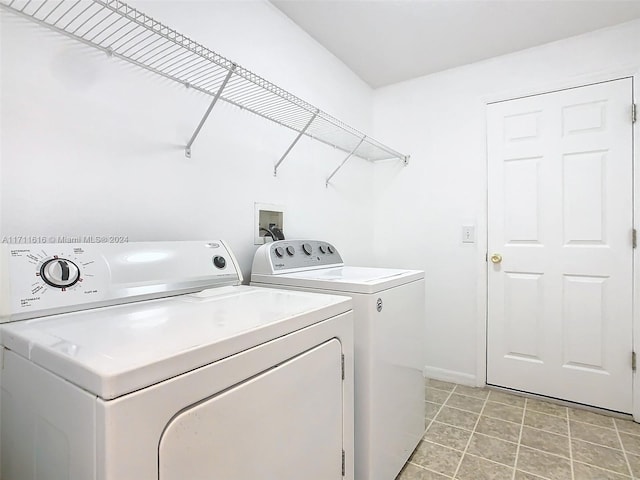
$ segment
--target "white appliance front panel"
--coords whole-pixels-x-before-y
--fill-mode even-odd
[[[159,384],[110,401],[97,400],[97,468],[99,480],[128,480],[155,479],[158,475],[158,445],[165,429],[180,412],[186,411],[197,404],[282,364],[294,357],[332,339],[339,340],[345,359],[345,377],[342,387],[343,440],[345,453],[345,480],[354,480],[354,463],[353,442],[354,434],[353,415],[354,381],[353,358],[353,312],[346,313],[303,329]],[[246,460],[251,462],[252,437],[249,432],[237,432],[245,441]],[[250,408],[258,408],[263,396],[278,395],[273,391],[257,393]],[[314,370],[307,370],[310,380],[319,380]],[[283,397],[282,402],[285,408],[295,400]],[[306,478],[304,470],[299,478]],[[282,386],[286,389],[295,387]]]
[[[2,426],[4,438],[1,465],[3,478],[9,480],[159,480],[158,447],[165,428],[182,412],[277,367],[298,356],[328,342],[338,342],[345,361],[345,377],[341,387],[341,434],[345,452],[345,480],[353,480],[353,313],[349,312],[326,320],[142,390],[108,401],[97,398],[10,351],[5,350],[2,392],[3,419],[11,420]],[[305,396],[296,398],[282,396],[280,408],[290,407],[291,403],[313,401]],[[324,381],[314,369],[317,365],[314,358],[306,372],[311,381]],[[261,391],[255,392],[256,404],[269,395],[278,396],[277,390]],[[287,384],[289,375],[280,376],[283,391],[295,391],[295,387]],[[246,440],[247,449],[251,448],[251,432],[236,432]],[[217,435],[215,431],[202,424],[203,435]],[[42,429],[23,427],[36,424],[46,427],[45,436]],[[331,367],[332,375],[340,377],[340,372]]]
[[[215,288],[194,294],[97,309],[13,323],[2,328],[2,342],[6,347],[104,399],[113,398],[164,380],[341,313],[351,310],[350,301],[344,297],[290,292],[244,286]]]
[[[239,284],[243,279],[234,256],[223,241],[213,241],[139,242],[116,244],[91,243],[0,245],[0,322],[18,320],[167,296],[200,290],[214,286]]]
[[[356,455],[355,480],[386,480],[395,478],[424,434],[424,381],[423,370],[425,363],[424,346],[426,341],[425,298],[425,282],[423,278],[407,284],[385,290],[376,294],[344,293],[352,298],[354,317],[355,381],[355,449]],[[325,293],[335,293],[332,282],[324,282],[317,288],[266,283],[261,285],[276,288],[286,288],[298,291]],[[271,275],[270,279],[274,282],[290,275]]]
[[[196,405],[175,417],[164,431],[159,448],[159,462],[160,478],[164,480],[204,479],[245,480],[251,479],[272,480],[342,480],[343,419],[342,402],[341,346],[339,340],[333,339],[259,375],[237,385],[210,399]]]

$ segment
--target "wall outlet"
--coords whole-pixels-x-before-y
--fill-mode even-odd
[[[475,243],[475,226],[473,225],[463,225],[462,228],[462,243]]]

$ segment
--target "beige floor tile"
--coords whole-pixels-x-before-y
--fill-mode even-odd
[[[514,480],[549,480],[542,477],[528,473],[523,472],[519,470],[516,470]]]
[[[619,432],[620,437],[625,451],[636,455],[640,455],[640,436],[630,434],[622,432]]]
[[[636,477],[640,478],[640,456],[638,456],[627,453],[627,458],[631,468],[632,474]]]
[[[597,466],[588,465],[578,462],[573,462],[574,474],[574,478],[577,480],[623,480],[631,478],[631,477],[598,468]]]
[[[516,469],[546,478],[556,480],[572,480],[571,465],[568,459],[536,450],[521,445],[517,460]]]
[[[624,454],[620,451],[598,445],[593,444],[574,439],[571,439],[573,460],[584,463],[597,466],[614,472],[626,475],[630,474]]]
[[[447,480],[451,478],[419,467],[411,464],[406,464],[405,466],[396,479],[397,480]]]
[[[462,395],[456,394],[455,390],[446,402],[446,405],[452,407],[476,413],[480,412],[484,406],[485,400]]]
[[[434,388],[426,387],[425,394],[425,400],[434,403],[438,404],[442,404],[446,401],[450,394],[450,392],[439,390]]]
[[[463,458],[460,466],[458,472],[455,477],[456,480],[512,480],[513,472],[513,468],[498,464],[481,458],[466,454]]]
[[[622,432],[638,435],[640,435],[640,424],[630,420],[615,418],[614,421],[619,431]]]
[[[462,456],[462,452],[457,451],[449,448],[426,441],[421,441],[410,459],[410,462],[423,467],[440,474],[451,476],[454,474]]]
[[[488,400],[482,413],[487,416],[520,424],[522,423],[523,411],[524,409],[494,402],[489,401]]]
[[[527,409],[524,418],[524,425],[551,432],[563,435],[568,435],[568,423],[566,419],[559,417],[533,411]]]
[[[505,441],[495,438],[476,433],[474,433],[467,449],[467,453],[503,464],[507,466],[512,467],[515,463],[517,448],[517,444]]]
[[[595,413],[590,411],[579,409],[569,408],[569,419],[604,427],[611,428],[615,428],[614,425],[613,418],[611,417]]]
[[[457,384],[448,382],[432,379],[425,379],[425,385],[434,388],[441,390],[447,391],[451,391],[457,386],[455,385]]]
[[[575,421],[571,420],[570,423],[571,437],[577,439],[617,449],[622,449],[618,435],[615,430]]]
[[[444,405],[436,417],[437,421],[469,430],[473,430],[479,416],[478,414],[457,409],[446,406]]]
[[[437,414],[441,407],[441,405],[435,403],[429,402],[425,402],[425,417],[426,419],[430,419],[434,418]]]
[[[461,429],[453,426],[434,421],[428,429],[423,439],[445,446],[459,450],[464,451],[472,432],[468,430]]]
[[[526,408],[537,412],[544,413],[550,415],[559,416],[565,418],[567,417],[567,407],[566,407],[549,402],[536,399],[527,399],[527,404]]]
[[[521,408],[523,408],[525,404],[525,398],[515,395],[500,391],[492,390],[489,395],[488,399],[491,401]]]
[[[569,439],[568,437],[541,430],[535,429],[530,427],[524,426],[522,431],[521,444],[533,448],[568,458],[570,458],[569,445]]]
[[[486,399],[489,394],[489,390],[485,388],[478,388],[461,385],[457,385],[454,391],[455,394],[464,395],[481,399]]]
[[[476,427],[476,432],[495,437],[508,441],[515,442],[517,443],[519,439],[521,427],[519,424],[504,421],[482,415],[480,418]]]

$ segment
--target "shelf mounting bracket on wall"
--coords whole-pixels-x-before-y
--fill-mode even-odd
[[[277,170],[280,165],[285,159],[289,153],[296,144],[305,133],[315,119],[318,113],[317,109],[308,122],[299,133],[292,143],[285,152],[279,160],[274,167],[273,175],[277,177]]]
[[[191,147],[201,130],[222,93],[222,92],[229,81],[237,66],[236,64],[233,64],[229,70],[226,76],[218,90],[215,95],[211,103],[199,124],[185,148],[185,154],[187,158],[191,158]]]
[[[344,165],[355,153],[365,140],[368,137],[364,136],[360,139],[360,140],[358,144],[356,146],[342,162],[329,176],[326,180],[325,185],[327,188],[331,179]]]

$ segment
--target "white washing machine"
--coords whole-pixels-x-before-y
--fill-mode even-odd
[[[343,297],[242,286],[236,260],[222,241],[104,244],[10,245],[2,250],[2,320],[2,363],[1,394],[2,480],[248,480],[353,479],[353,329],[351,301]]]
[[[423,271],[354,267],[345,266],[335,246],[323,241],[284,240],[263,245],[255,253],[250,284],[333,294],[347,295],[353,298],[355,355],[355,475],[357,480],[393,480],[421,439],[425,431],[424,410],[424,346],[425,342],[424,275]]]

